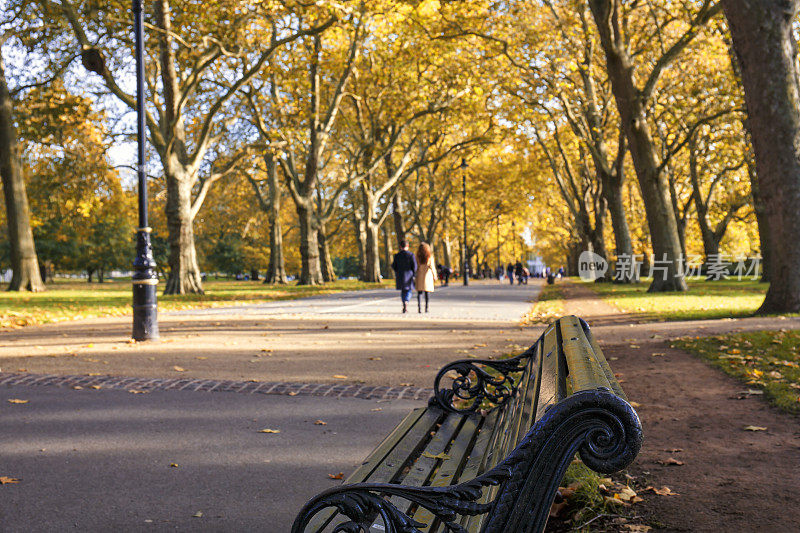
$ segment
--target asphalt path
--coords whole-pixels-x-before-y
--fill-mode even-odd
[[[531,309],[531,302],[535,301],[542,286],[538,281],[525,285],[512,285],[493,281],[473,281],[468,287],[454,283],[446,287],[438,287],[430,296],[429,313],[424,313],[424,296],[422,302],[423,313],[418,314],[416,292],[409,304],[409,312],[404,318],[398,290],[388,289],[349,292],[292,300],[287,300],[240,306],[178,311],[164,314],[178,316],[188,316],[223,315],[228,314],[266,316],[294,316],[347,317],[403,319],[486,321],[517,321]]]
[[[5,533],[71,531],[241,531],[286,532],[303,503],[322,490],[341,483],[328,475],[349,474],[410,410],[423,402],[293,396],[272,396],[211,392],[155,391],[145,394],[108,390],[74,390],[55,387],[16,387],[0,388],[0,476],[19,479],[18,483],[0,484],[0,530]],[[27,400],[26,404],[8,403],[8,399]],[[274,429],[280,433],[258,433],[263,429]]]
[[[311,496],[341,482],[328,475],[349,474],[412,408],[425,402],[266,395],[220,392],[156,391],[136,395],[126,391],[27,386],[0,387],[0,476],[19,479],[18,483],[0,483],[0,532],[99,531],[287,531],[297,511]],[[542,288],[539,281],[514,287],[496,282],[473,282],[468,288],[455,284],[432,293],[429,314],[417,314],[415,299],[408,315],[401,315],[399,293],[391,289],[347,293],[289,301],[168,313],[178,331],[164,332],[170,343],[130,345],[114,338],[103,340],[102,331],[116,331],[122,319],[101,320],[85,333],[88,322],[22,329],[5,345],[4,366],[54,374],[97,372],[136,376],[160,363],[164,377],[175,377],[175,364],[189,369],[181,377],[239,378],[220,374],[222,369],[258,367],[254,360],[291,369],[294,362],[298,371],[279,379],[296,381],[299,376],[313,380],[342,372],[371,384],[399,374],[398,380],[428,383],[440,361],[414,345],[419,341],[444,361],[455,359],[482,336],[474,353],[509,350],[508,343],[531,335],[515,328]],[[47,339],[82,353],[82,357],[58,356]],[[320,348],[326,349],[320,377],[308,370]],[[200,320],[205,337],[177,334]],[[275,344],[271,357],[254,356],[267,341]],[[196,357],[201,347],[214,352],[215,356]],[[378,369],[360,376],[360,365]],[[286,352],[283,333],[296,352]],[[137,363],[132,367],[116,367],[117,361]],[[190,376],[202,364],[210,365],[206,371]],[[321,330],[317,318],[331,322]],[[280,433],[258,433],[267,427]],[[28,403],[8,403],[15,398]]]

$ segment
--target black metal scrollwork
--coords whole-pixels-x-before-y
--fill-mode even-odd
[[[457,360],[446,365],[437,374],[434,384],[434,395],[429,402],[450,411],[462,413],[476,412],[484,400],[491,402],[494,408],[502,405],[517,393],[518,383],[513,374],[523,371],[528,359],[535,353],[534,346],[515,358],[500,360]],[[453,371],[457,373],[450,388],[441,388],[441,381],[448,373]],[[492,369],[500,374],[490,373],[487,368]]]
[[[465,483],[448,487],[417,487],[380,483],[360,483],[333,488],[320,494],[306,504],[297,517],[292,528],[292,533],[302,533],[314,515],[326,508],[334,507],[342,514],[348,517],[349,521],[336,526],[334,533],[356,533],[367,532],[380,516],[387,533],[417,533],[426,525],[410,518],[389,501],[385,496],[397,496],[428,510],[452,533],[466,533],[466,529],[455,521],[459,516],[484,514],[490,511],[492,503],[475,503],[481,497],[483,487],[499,484],[512,475],[509,468],[498,467]]]

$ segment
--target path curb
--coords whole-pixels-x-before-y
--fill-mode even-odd
[[[149,378],[115,376],[61,375],[0,372],[0,385],[11,386],[46,386],[96,388],[147,392],[161,390],[185,390],[199,392],[229,392],[294,396],[298,395],[377,400],[402,399],[407,400],[424,400],[432,396],[434,390],[427,388],[404,386],[395,387],[338,383],[334,384],[328,383],[264,382],[254,380],[242,381],[201,379]]]

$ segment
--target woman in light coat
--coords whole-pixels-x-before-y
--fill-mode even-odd
[[[425,311],[427,314],[429,307],[429,294],[434,292],[435,284],[438,278],[431,249],[428,244],[423,242],[419,246],[416,254],[418,267],[416,274],[415,286],[418,292],[418,313],[422,312],[421,305],[421,301],[423,293],[425,298]]]

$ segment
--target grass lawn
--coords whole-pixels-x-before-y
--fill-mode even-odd
[[[706,319],[749,316],[754,314],[763,301],[768,284],[750,280],[723,280],[719,281],[689,280],[689,291],[684,293],[646,293],[649,280],[627,285],[607,283],[597,283],[576,281],[593,290],[605,300],[622,311],[637,315],[637,318],[659,321]]]
[[[90,284],[84,281],[57,280],[47,285],[47,291],[38,293],[4,291],[6,285],[0,285],[0,328],[19,327],[68,320],[93,317],[126,315],[131,313],[132,290],[130,280],[121,280]],[[258,281],[209,281],[204,283],[205,295],[162,295],[163,283],[159,287],[158,304],[160,310],[170,310],[221,306],[247,302],[252,303],[288,299],[353,290],[373,289],[383,286],[351,280],[341,280],[321,286],[298,286],[291,284],[283,286],[266,285]]]
[[[537,300],[533,305],[532,309],[522,319],[522,324],[528,324],[550,322],[563,316],[564,314],[564,297],[561,288],[557,283],[552,285],[544,285]]]
[[[800,413],[800,330],[783,330],[781,331],[763,331],[684,339],[674,342],[673,346],[695,353],[720,368],[728,374],[740,379],[750,386],[748,394],[764,394],[771,403],[788,412]]]

